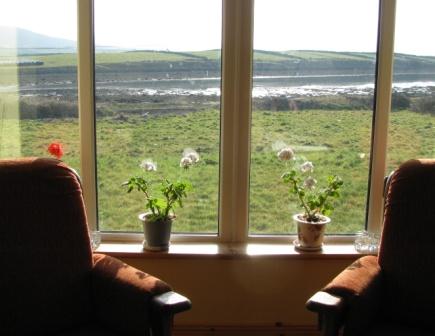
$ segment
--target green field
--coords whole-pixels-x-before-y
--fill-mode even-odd
[[[323,61],[325,65],[330,67],[332,62],[354,62],[353,66],[358,67],[364,64],[373,64],[376,60],[376,54],[365,52],[337,52],[327,51],[305,50],[273,51],[261,50],[254,50],[253,62],[264,62],[281,65],[284,69],[296,61],[303,61],[308,62],[317,61],[312,65],[317,66]],[[190,51],[182,52],[154,50],[139,50],[135,51],[96,52],[95,57],[96,65],[107,65],[119,63],[168,62],[215,61],[221,59],[221,50]],[[0,59],[2,62],[7,61],[41,61],[44,65],[38,65],[28,66],[25,68],[43,68],[75,66],[77,63],[77,54],[72,53],[41,54],[17,56],[12,54],[6,49],[0,49]],[[403,68],[406,72],[410,70],[410,65],[417,65],[432,69],[435,64],[435,57],[429,56],[418,56],[403,54],[395,54],[395,64],[396,68]],[[3,66],[0,62],[0,69],[5,68],[11,68],[11,65]]]
[[[212,50],[189,52],[180,52],[162,51],[145,50],[141,51],[107,52],[100,52],[96,53],[96,64],[106,64],[132,62],[156,62],[200,60],[216,60],[221,58],[221,50]],[[289,51],[279,52],[256,50],[254,53],[254,61],[259,61],[276,62],[292,60],[334,60],[374,60],[375,54],[345,53],[313,51]],[[19,60],[26,61],[43,61],[43,67],[50,67],[71,66],[76,65],[77,59],[77,54],[66,53],[68,54],[57,54],[35,55],[21,56]],[[6,60],[14,60],[13,56],[3,57]],[[41,67],[37,65],[32,67]]]
[[[98,119],[98,174],[100,225],[103,230],[141,231],[135,215],[143,211],[140,194],[126,194],[121,185],[129,176],[142,173],[139,167],[141,160],[151,158],[157,161],[159,173],[175,178],[187,178],[194,185],[184,208],[177,211],[178,218],[174,230],[180,232],[217,232],[219,154],[219,114],[216,109],[199,112],[148,118],[130,116],[127,120],[121,121],[106,117]],[[341,199],[336,202],[336,212],[332,215],[333,223],[329,228],[329,232],[348,233],[362,229],[364,224],[371,132],[371,111],[337,111],[312,110],[299,112],[291,111],[274,112],[266,111],[254,111],[253,116],[252,138],[250,211],[251,233],[281,233],[294,231],[290,220],[291,216],[297,209],[296,203],[289,200],[285,186],[280,182],[280,176],[285,169],[284,163],[277,161],[273,144],[283,142],[294,147],[297,155],[313,162],[316,168],[315,177],[321,182],[325,175],[331,173],[339,174],[345,182]],[[74,119],[63,120],[53,119],[48,121],[22,120],[18,123],[10,120],[2,120],[1,126],[3,134],[20,131],[20,143],[8,148],[22,149],[21,155],[45,156],[48,143],[57,139],[66,145],[64,160],[73,167],[79,168],[78,122]],[[389,170],[405,159],[419,157],[435,157],[435,116],[402,110],[391,114],[389,157]],[[201,156],[201,164],[188,171],[182,171],[177,164],[185,147],[195,148]]]

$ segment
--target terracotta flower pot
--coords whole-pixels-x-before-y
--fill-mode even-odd
[[[329,217],[321,216],[321,220],[317,222],[310,222],[305,220],[302,214],[297,214],[292,217],[294,221],[297,226],[298,239],[294,242],[295,248],[300,250],[307,251],[314,251],[322,249],[323,242],[325,229],[327,224],[331,221]]]
[[[149,217],[152,213],[143,213],[138,216],[143,225],[144,233],[144,239],[143,246],[144,250],[153,251],[165,251],[169,249],[169,245],[171,233],[172,223],[175,218],[176,217],[172,217],[166,220],[154,221],[150,221]]]

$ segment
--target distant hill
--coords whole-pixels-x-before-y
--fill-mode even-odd
[[[203,77],[219,77],[221,69],[221,50],[192,51],[146,50],[129,50],[108,46],[96,46],[96,63],[98,75],[104,77],[117,76],[121,73],[123,77],[133,79],[138,77],[163,79],[168,78],[185,78],[190,76]],[[375,72],[376,54],[372,52],[340,52],[316,50],[296,50],[280,51],[254,50],[253,57],[253,70],[255,76],[357,76],[373,76]],[[39,74],[46,73],[74,72],[77,62],[76,47],[76,41],[47,36],[23,29],[0,26],[0,64],[9,67],[13,65],[26,66],[27,70],[23,70],[23,75],[27,72],[32,73],[33,68],[38,68]],[[395,74],[433,78],[435,71],[435,57],[395,54],[394,69]],[[17,49],[20,60],[15,60]]]
[[[55,52],[71,52],[75,50],[77,46],[75,41],[39,34],[25,29],[19,28],[0,26],[0,48],[5,49],[19,49],[20,53],[23,54]]]

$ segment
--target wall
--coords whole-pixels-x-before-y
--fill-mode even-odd
[[[324,258],[320,259],[303,259],[292,256],[284,257],[262,256],[252,257],[245,256],[228,258],[211,257],[191,258],[121,258],[126,262],[146,272],[162,278],[172,285],[176,291],[190,298],[193,304],[192,310],[181,314],[176,318],[176,326],[205,326],[209,327],[228,326],[273,326],[277,325],[292,326],[314,326],[316,322],[316,316],[305,309],[304,304],[307,299],[337,274],[341,270],[352,262],[357,256],[346,256],[335,259]]]

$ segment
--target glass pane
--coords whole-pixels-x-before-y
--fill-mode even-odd
[[[49,156],[48,147],[53,142],[62,144],[64,154],[61,159],[76,169],[79,169],[79,139],[77,97],[77,76],[76,65],[77,61],[76,40],[77,31],[76,0],[45,0],[41,1],[23,0],[2,1],[2,9],[0,16],[0,157]]]
[[[137,215],[146,211],[144,196],[137,191],[128,194],[122,184],[133,176],[151,177],[155,182],[162,177],[172,180],[181,179],[189,181],[192,187],[182,208],[177,208],[173,231],[187,233],[218,233],[219,150],[220,116],[221,0],[190,0],[186,1],[166,0],[153,1],[131,0],[120,1],[116,0],[95,0],[95,7],[97,148],[99,225],[102,231],[142,231]],[[186,148],[194,150],[201,156],[199,162],[188,170],[180,169],[180,160]],[[157,164],[157,172],[146,172],[139,166],[143,160],[150,160]],[[153,195],[160,196],[158,184],[153,184]]]
[[[256,0],[255,5],[253,98],[250,191],[250,234],[283,234],[296,233],[291,216],[303,211],[294,195],[289,193],[290,187],[282,182],[281,175],[293,165],[297,168],[306,161],[312,162],[314,170],[310,175],[318,182],[314,190],[318,191],[325,185],[327,176],[337,174],[344,180],[341,198],[334,202],[335,210],[331,215],[332,221],[326,232],[342,234],[364,229],[369,170],[369,160],[374,90],[378,17],[378,0],[335,0],[331,1],[313,0],[288,1],[284,0]],[[296,159],[285,162],[277,159],[277,151],[288,146],[293,149]]]
[[[435,158],[435,45],[432,41],[435,33],[435,23],[431,17],[435,9],[435,2],[431,0],[412,1],[408,0],[398,0],[396,11],[395,54],[393,81],[392,112],[390,116],[387,162],[387,174],[403,162],[409,159],[420,158]]]

